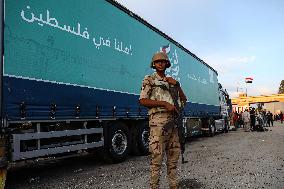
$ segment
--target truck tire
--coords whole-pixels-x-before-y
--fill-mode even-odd
[[[136,139],[135,139],[137,144],[137,148],[138,148],[140,154],[143,155],[148,155],[149,153],[149,139],[150,131],[149,126],[147,121],[142,121],[144,122],[140,122],[137,126],[137,130]]]
[[[123,161],[128,157],[130,144],[129,132],[127,126],[122,123],[118,122],[113,122],[111,123],[110,123],[108,132],[109,132],[107,139],[107,153],[114,163],[118,163]]]

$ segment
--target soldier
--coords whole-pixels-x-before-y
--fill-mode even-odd
[[[167,171],[169,182],[170,189],[175,189],[178,187],[177,176],[177,165],[180,154],[180,146],[177,125],[173,121],[179,109],[175,105],[174,100],[170,92],[170,87],[176,87],[178,92],[178,103],[181,108],[186,102],[186,98],[179,84],[180,83],[171,77],[166,77],[165,70],[171,66],[170,62],[166,53],[162,52],[157,52],[152,58],[151,67],[157,71],[149,76],[145,77],[142,84],[142,88],[139,100],[140,104],[148,108],[150,132],[149,140],[149,148],[151,155],[151,163],[150,168],[151,172],[150,179],[150,183],[151,189],[155,189],[159,188],[159,184],[160,170],[163,158],[164,151],[166,152],[167,160]]]

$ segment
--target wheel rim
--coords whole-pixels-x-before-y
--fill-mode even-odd
[[[142,140],[142,143],[144,147],[148,148],[149,144],[149,131],[146,129],[144,129],[142,133],[142,138],[141,136]]]
[[[115,153],[119,155],[123,154],[126,151],[127,147],[127,137],[125,133],[123,131],[119,130],[118,131],[117,130],[113,136],[112,141],[112,148]]]

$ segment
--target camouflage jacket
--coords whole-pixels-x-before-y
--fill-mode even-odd
[[[174,102],[171,95],[169,91],[170,87],[175,87],[171,85],[162,78],[161,78],[156,72],[151,75],[146,75],[142,83],[142,88],[139,99],[143,99],[143,98],[160,101],[165,101],[173,105],[174,105]],[[148,114],[150,115],[157,112],[166,112],[167,110],[163,107],[157,107],[149,109]],[[178,103],[180,107],[181,105],[180,99],[179,98]]]

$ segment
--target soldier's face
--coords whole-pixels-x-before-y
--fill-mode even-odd
[[[155,63],[155,67],[157,71],[165,71],[166,69],[167,61],[163,60],[158,60],[153,63]]]

